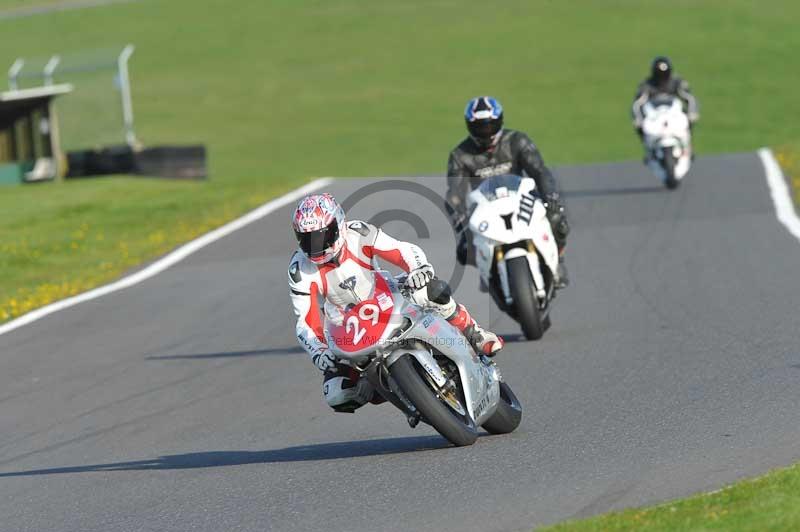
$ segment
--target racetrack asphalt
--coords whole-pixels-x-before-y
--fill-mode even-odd
[[[0,337],[0,527],[3,531],[280,530],[526,530],[538,525],[705,491],[800,459],[799,243],[777,222],[759,160],[754,153],[699,158],[681,189],[667,192],[639,162],[558,168],[573,222],[567,260],[573,284],[554,301],[553,325],[540,342],[519,341],[519,328],[478,291],[476,270],[468,269],[455,294],[483,322],[510,340],[497,362],[525,408],[521,427],[510,436],[483,436],[470,448],[452,448],[427,425],[410,430],[403,415],[389,405],[367,406],[353,415],[332,413],[321,398],[321,376],[295,342],[286,284],[286,265],[293,248],[288,206],[217,242],[165,272],[134,287],[62,311]],[[386,231],[402,239],[418,240],[443,278],[453,270],[453,237],[440,212],[427,199],[406,191],[384,191],[367,196],[351,208],[350,218],[384,217]],[[329,188],[341,201],[373,180],[340,180]],[[414,212],[426,223],[419,240],[408,216],[397,209]],[[442,193],[443,178],[417,178],[413,181]]]

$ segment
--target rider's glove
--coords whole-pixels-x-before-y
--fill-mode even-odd
[[[451,225],[455,231],[461,231],[466,222],[466,217],[464,212],[460,212],[453,207],[449,202],[445,202],[445,208],[449,218],[450,218]]]
[[[335,358],[329,350],[325,350],[320,353],[313,356],[312,360],[317,367],[319,369],[324,372],[334,369],[336,367],[336,363]]]
[[[548,215],[564,212],[564,208],[560,201],[560,196],[556,191],[544,197],[544,202]]]
[[[430,280],[434,278],[434,268],[430,265],[427,264],[410,271],[405,282],[405,286],[414,290],[418,290],[426,286]]]
[[[566,238],[570,231],[569,225],[567,221],[564,207],[559,198],[558,193],[554,193],[545,198],[545,203],[547,211],[547,217],[551,225],[552,230],[559,247],[563,247],[565,243]]]

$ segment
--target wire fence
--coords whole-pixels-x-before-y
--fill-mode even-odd
[[[127,47],[121,46],[52,55],[47,57],[21,58],[9,71],[9,88],[21,89],[51,84],[70,83],[75,87],[72,93],[58,100],[57,107],[62,145],[65,150],[86,149],[127,143],[132,137],[132,114],[130,124],[126,125],[124,106],[125,86],[127,72],[121,73],[119,57]]]

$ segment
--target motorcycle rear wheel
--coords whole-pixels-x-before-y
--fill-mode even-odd
[[[494,434],[504,434],[512,432],[518,427],[521,421],[522,413],[522,409],[521,405],[511,389],[505,382],[500,382],[500,399],[496,411],[482,426],[487,432]]]
[[[420,373],[425,370],[419,367],[413,356],[408,354],[402,356],[390,366],[389,371],[391,375],[411,402],[418,410],[422,416],[423,420],[432,426],[444,437],[456,446],[466,446],[471,445],[476,441],[478,433],[473,421],[467,413],[465,418],[459,415],[437,396]]]
[[[518,321],[526,338],[530,340],[538,340],[543,336],[545,329],[539,310],[538,301],[535,295],[533,282],[527,257],[515,257],[506,262],[509,283]]]

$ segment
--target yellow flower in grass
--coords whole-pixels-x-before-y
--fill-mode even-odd
[[[32,289],[21,288],[17,290],[17,295],[9,298],[4,302],[0,303],[0,321],[5,321],[67,297],[73,296],[98,284],[96,280],[85,279],[78,281],[64,281],[60,283],[46,283],[39,285]]]
[[[155,245],[159,245],[163,243],[166,239],[166,234],[163,230],[159,230],[149,234],[148,239],[149,243]]]

